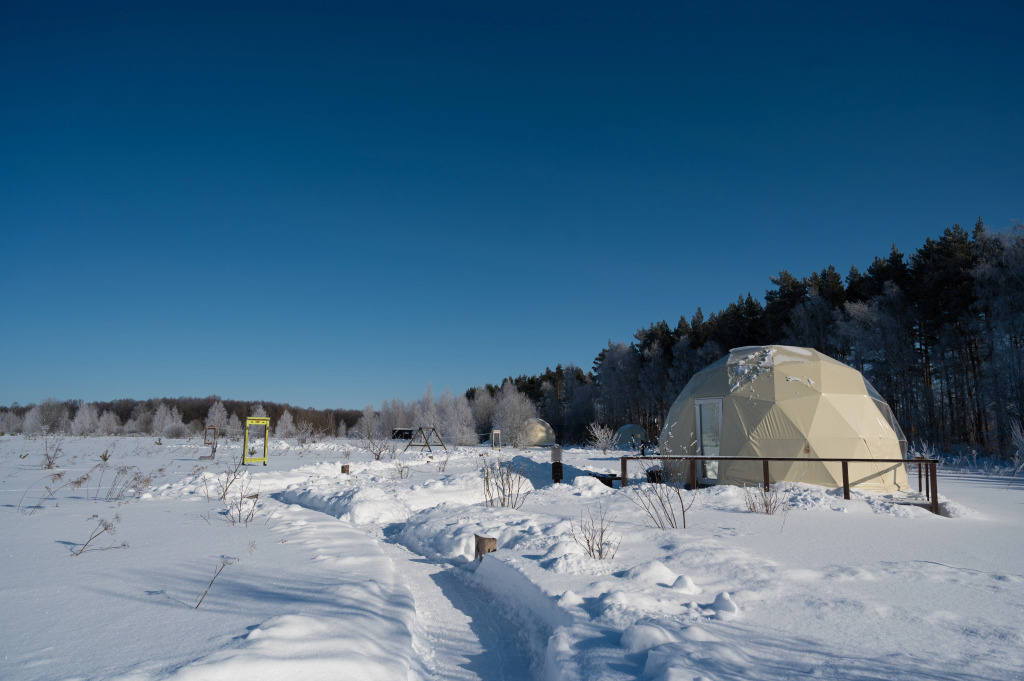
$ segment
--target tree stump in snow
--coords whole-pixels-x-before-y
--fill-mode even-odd
[[[481,560],[484,554],[495,551],[497,547],[497,542],[496,538],[475,535],[475,560]]]
[[[349,474],[350,470],[350,465],[348,464],[343,464],[341,467],[341,472],[344,474]]]

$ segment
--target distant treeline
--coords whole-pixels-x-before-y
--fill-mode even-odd
[[[287,404],[222,399],[215,396],[199,397],[156,398],[144,400],[124,399],[87,403],[77,400],[58,401],[51,399],[36,405],[21,406],[16,403],[0,410],[0,431],[13,432],[35,432],[45,426],[47,431],[86,434],[101,432],[112,434],[116,432],[163,434],[169,425],[175,428],[179,423],[192,433],[201,432],[207,423],[214,405],[221,404],[225,413],[223,419],[217,418],[217,425],[226,425],[229,421],[243,423],[247,416],[264,415],[270,417],[275,428],[285,413],[289,413],[294,424],[306,426],[312,432],[332,436],[345,433],[360,419],[361,411],[341,409],[319,409],[297,407]],[[101,417],[110,415],[104,424]],[[83,413],[83,407],[87,407],[88,414]]]
[[[636,332],[632,343],[611,342],[596,355],[591,372],[559,365],[539,375],[506,378],[535,403],[540,413],[567,442],[583,440],[585,425],[593,420],[615,427],[635,422],[657,437],[671,405],[693,374],[738,346],[777,344],[813,347],[860,370],[891,405],[909,439],[948,449],[959,446],[977,447],[986,452],[1009,455],[1012,428],[1021,426],[1024,406],[1024,227],[1019,225],[1003,233],[987,229],[980,218],[970,233],[956,224],[906,257],[894,244],[886,257],[877,256],[864,273],[853,266],[844,278],[832,264],[803,278],[781,270],[762,300],[742,295],[725,309],[707,315],[701,308],[672,325],[662,320]],[[489,384],[466,392],[471,400],[485,390],[493,397],[499,386]]]
[[[672,325],[662,320],[636,332],[632,343],[611,342],[597,354],[590,371],[561,364],[538,375],[524,375],[466,390],[466,407],[447,394],[435,401],[429,391],[419,403],[386,402],[379,408],[318,410],[281,404],[200,398],[127,399],[83,405],[72,401],[0,408],[0,432],[38,432],[42,427],[84,433],[112,431],[175,433],[185,428],[196,433],[206,421],[236,423],[262,409],[276,430],[345,435],[353,427],[367,435],[388,425],[437,425],[460,440],[502,424],[507,430],[534,411],[553,426],[560,442],[570,444],[586,441],[588,424],[596,422],[616,428],[629,423],[641,424],[656,439],[672,403],[693,375],[737,346],[779,344],[813,347],[860,370],[889,403],[910,440],[943,448],[976,447],[988,453],[1010,456],[1011,432],[1020,428],[1024,414],[1024,225],[999,233],[986,228],[980,218],[970,233],[956,224],[906,257],[894,244],[886,257],[876,257],[863,273],[853,266],[844,277],[832,264],[803,278],[781,270],[761,301],[747,292],[725,309],[706,315],[701,308]],[[528,397],[532,410],[516,403],[516,393]]]

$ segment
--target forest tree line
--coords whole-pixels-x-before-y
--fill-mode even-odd
[[[853,266],[844,276],[832,265],[800,278],[784,269],[774,276],[762,302],[748,293],[722,310],[706,315],[701,308],[672,325],[662,320],[637,331],[630,343],[610,341],[597,355],[588,373],[575,366],[550,368],[541,375],[505,378],[528,396],[543,417],[567,443],[584,441],[587,423],[595,421],[614,427],[636,422],[657,438],[673,401],[695,373],[738,346],[780,344],[815,348],[860,370],[889,403],[909,439],[949,450],[961,446],[976,447],[988,453],[1009,455],[1012,428],[1024,418],[1024,225],[1000,232],[987,229],[980,218],[970,232],[955,224],[907,256],[893,245],[887,256],[876,256],[864,272]],[[489,385],[469,390],[471,400],[486,391],[493,396],[499,386]]]
[[[570,365],[472,388],[455,397],[448,391],[435,399],[429,389],[422,399],[408,404],[396,399],[360,410],[299,408],[284,404],[203,398],[171,398],[90,403],[48,400],[38,405],[0,407],[0,432],[74,431],[148,433],[197,432],[212,419],[237,424],[252,415],[268,415],[276,431],[343,436],[351,431],[364,437],[388,432],[390,428],[434,425],[456,444],[476,441],[496,426],[513,433],[523,419],[535,415],[549,422],[564,445],[585,442],[589,423],[599,423],[615,428],[630,423],[640,424],[656,439],[673,402],[693,375],[737,346],[780,344],[813,347],[860,370],[889,403],[909,439],[949,450],[959,446],[976,447],[988,453],[1009,455],[1012,428],[1024,418],[1024,225],[1000,232],[987,229],[980,218],[970,232],[955,224],[907,256],[893,245],[885,257],[877,256],[863,272],[854,266],[843,276],[832,264],[801,278],[784,269],[774,276],[762,302],[748,292],[726,308],[706,315],[701,308],[672,325],[662,320],[637,331],[630,343],[610,341],[597,355],[589,371]]]
[[[356,410],[303,408],[280,403],[223,399],[215,395],[201,398],[192,397],[158,398],[144,400],[124,399],[86,403],[80,400],[65,400],[47,399],[40,403],[23,406],[16,404],[0,409],[0,432],[33,434],[46,432],[85,435],[147,434],[171,437],[182,437],[202,433],[206,425],[214,425],[223,430],[240,430],[246,418],[252,416],[270,417],[272,427],[279,427],[284,420],[283,434],[303,433],[328,437],[343,436],[360,418],[361,412]]]

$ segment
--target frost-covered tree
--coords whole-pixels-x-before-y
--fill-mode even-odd
[[[95,404],[91,403],[86,404],[82,403],[79,407],[71,424],[71,431],[73,435],[92,435],[97,431],[99,424],[98,410]]]
[[[356,425],[356,429],[360,437],[366,439],[380,436],[384,431],[380,417],[371,405],[366,405],[360,418]]]
[[[49,398],[30,409],[30,413],[35,412],[30,420],[27,413],[25,421],[28,426],[24,432],[28,433],[55,433],[68,432],[70,425],[70,420],[67,406],[53,398]]]
[[[495,399],[486,387],[476,387],[470,404],[474,420],[478,427],[484,432],[490,432],[492,429],[493,419],[495,408]]]
[[[175,406],[171,408],[170,413],[166,419],[161,433],[164,437],[173,438],[182,438],[188,436],[188,427],[182,421],[181,415],[177,407]]]
[[[206,426],[215,426],[221,433],[228,425],[229,416],[226,409],[221,401],[216,401],[210,408],[205,422]]]
[[[236,414],[232,413],[229,417],[225,427],[225,430],[232,436],[236,436],[240,434],[243,428],[241,421]]]
[[[261,403],[255,403],[250,409],[249,417],[267,417],[267,413],[263,404]]]
[[[151,432],[153,417],[153,413],[146,407],[144,403],[140,403],[135,406],[129,419],[124,426],[125,433],[147,433]]]
[[[454,396],[446,386],[445,392],[438,398],[437,407],[438,422],[436,426],[445,442],[455,445],[464,445],[477,444],[475,424],[469,403],[465,395]]]
[[[104,411],[99,418],[97,432],[102,435],[114,435],[122,430],[121,424],[117,415],[109,411]]]
[[[0,416],[0,431],[10,434],[22,432],[22,427],[23,419],[13,412],[6,412]]]
[[[285,410],[279,419],[275,429],[275,437],[282,439],[294,437],[296,433],[296,429],[292,415],[289,410]]]
[[[150,423],[150,433],[154,435],[162,435],[165,427],[172,422],[172,408],[162,401],[157,406],[156,411]],[[178,420],[180,423],[180,415]]]
[[[536,408],[529,398],[517,390],[513,382],[509,380],[505,382],[501,389],[497,394],[493,419],[494,428],[500,430],[503,442],[507,442],[514,447],[518,447],[522,441],[525,434],[526,421],[537,416]]]
[[[34,405],[26,412],[22,426],[23,432],[27,435],[36,435],[43,432],[43,427],[42,412],[38,405]]]
[[[439,427],[439,416],[437,407],[432,394],[432,388],[428,386],[423,396],[413,407],[413,427]]]

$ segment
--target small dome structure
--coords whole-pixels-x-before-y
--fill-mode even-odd
[[[556,444],[555,439],[555,434],[551,426],[544,420],[537,418],[531,418],[525,422],[523,434],[520,444],[521,447],[548,446]]]
[[[637,424],[628,424],[619,428],[615,433],[616,441],[616,446],[621,449],[635,449],[639,448],[641,444],[650,444],[650,439],[646,430]]]
[[[843,486],[840,462],[814,462],[819,458],[880,459],[905,459],[906,439],[888,405],[860,372],[813,349],[787,346],[739,347],[693,376],[671,408],[659,442],[663,456],[796,457],[808,461],[772,463],[769,480],[799,482],[834,487]],[[848,463],[850,486],[866,490],[885,492],[909,489],[905,464],[888,462]],[[707,484],[757,485],[764,480],[761,461],[709,461],[698,464],[698,479]],[[664,468],[670,476],[688,480],[688,463],[666,460]]]

